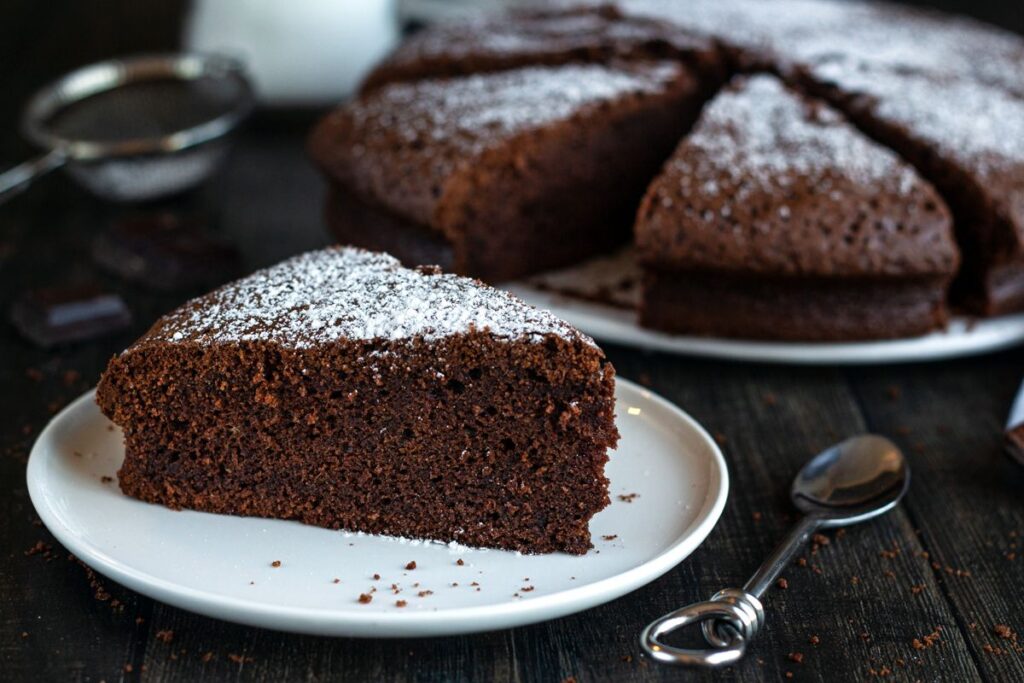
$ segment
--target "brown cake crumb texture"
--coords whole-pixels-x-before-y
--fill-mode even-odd
[[[124,430],[127,453],[118,478],[123,492],[146,501],[213,512],[291,519],[322,526],[532,552],[585,552],[590,546],[589,519],[610,502],[604,466],[618,436],[614,426],[614,370],[591,340],[559,320],[506,294],[458,276],[404,269],[392,257],[353,249],[329,249],[296,257],[195,300],[163,318],[133,346],[111,361],[97,391],[102,411]]]

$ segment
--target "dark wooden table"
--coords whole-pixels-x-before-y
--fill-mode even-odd
[[[905,504],[877,523],[830,534],[785,573],[786,582],[767,596],[768,621],[745,662],[731,669],[688,676],[715,679],[861,680],[877,676],[903,680],[1024,680],[1024,656],[1014,634],[1024,629],[1024,472],[1001,455],[1001,424],[1024,369],[1021,350],[945,363],[852,368],[800,368],[717,362],[604,346],[621,375],[647,385],[694,415],[722,442],[732,477],[731,497],[721,521],[699,551],[658,581],[610,604],[568,618],[509,631],[454,638],[390,641],[365,641],[297,636],[233,625],[175,609],[129,591],[72,560],[40,524],[27,497],[24,472],[28,448],[53,412],[94,384],[106,362],[161,314],[197,292],[154,293],[102,273],[87,256],[91,239],[119,211],[93,200],[57,175],[0,209],[0,307],[5,312],[18,292],[40,286],[93,280],[125,297],[136,319],[129,332],[52,352],[36,349],[0,323],[0,680],[195,680],[201,677],[270,681],[287,679],[458,680],[654,680],[682,678],[682,672],[657,666],[639,655],[635,636],[653,616],[744,581],[794,520],[785,495],[792,475],[808,456],[844,436],[868,430],[891,435],[905,450],[913,466],[913,485]],[[241,246],[248,269],[327,243],[319,218],[322,185],[301,152],[310,115],[261,116],[247,128],[229,164],[207,187],[177,203],[208,214],[214,227]],[[0,26],[0,55],[6,88],[0,99],[0,162],[13,163],[31,151],[11,133],[19,102],[35,85],[69,67],[112,54],[171,47],[178,32],[179,9],[108,0],[95,3],[11,3]]]

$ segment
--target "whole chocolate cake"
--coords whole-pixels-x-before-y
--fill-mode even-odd
[[[535,10],[430,27],[415,35],[368,77],[366,93],[328,118],[311,141],[311,151],[333,183],[327,218],[338,240],[396,250],[407,263],[440,262],[444,267],[498,281],[610,251],[621,238],[607,218],[639,210],[636,187],[648,188],[634,231],[646,273],[641,322],[661,329],[704,334],[787,339],[863,339],[917,335],[943,326],[950,306],[989,316],[1024,309],[1024,38],[972,20],[887,3],[850,0],[622,0],[596,4],[582,0]],[[516,170],[521,156],[512,152],[467,162],[488,179],[517,177],[514,182],[487,184],[460,195],[458,231],[439,225],[456,206],[431,168],[470,156],[450,151],[466,134],[459,121],[479,119],[464,113],[491,107],[511,116],[530,98],[465,87],[478,74],[485,80],[536,69],[593,68],[613,74],[654,60],[675,62],[693,81],[685,96],[664,99],[630,119],[630,133],[571,136],[571,129],[587,127],[578,115],[545,119],[531,137],[530,154],[559,159],[563,166],[529,164],[525,175]],[[381,96],[396,83],[429,89],[429,107],[452,124],[415,139],[417,163],[376,142],[374,129],[347,126],[343,135],[323,136],[333,121],[364,117],[369,107],[380,128],[410,129],[432,118],[407,98]],[[771,96],[760,109],[716,127],[708,116],[690,145],[686,137],[694,112],[707,104],[736,103],[747,83],[716,99],[723,82],[766,72],[785,82],[788,105]],[[401,182],[378,182],[367,192],[367,177],[414,173],[437,195],[417,217],[402,209],[409,188]],[[679,152],[660,175],[650,160],[662,156],[673,110],[677,116]],[[796,153],[786,142],[812,131],[828,134],[814,155]],[[564,183],[565,170],[601,156],[605,182],[583,173]],[[783,167],[798,186],[764,184],[765,167]],[[430,226],[415,243],[394,237],[411,222]],[[594,153],[605,135],[624,141],[612,154]],[[843,197],[816,194],[817,183],[841,184]],[[740,153],[743,144],[754,140],[768,161]],[[699,230],[693,207],[719,214]],[[684,157],[700,148],[717,150],[717,159]],[[811,155],[816,163],[803,178],[799,168]],[[516,220],[505,220],[503,204],[514,206]],[[374,159],[359,166],[349,161],[362,153]],[[600,106],[602,120],[619,105]],[[747,203],[751,189],[756,188],[757,207]],[[654,193],[673,207],[655,207]],[[764,110],[775,111],[765,131]],[[878,173],[866,178],[862,161]],[[544,104],[561,99],[551,91]]]
[[[195,299],[158,321],[142,338],[110,362],[96,393],[102,411],[125,430],[126,456],[118,477],[123,492],[145,501],[212,512],[290,519],[315,525],[539,553],[557,551],[582,554],[590,547],[589,519],[609,503],[605,464],[618,436],[614,423],[614,370],[595,343],[555,317],[478,282],[432,269],[408,270],[390,256],[347,247],[303,254]]]
[[[686,137],[649,188],[636,223],[637,256],[646,269],[641,321],[651,327],[678,332],[737,337],[828,340],[903,336],[924,333],[944,322],[946,291],[959,263],[949,212],[932,187],[894,153],[867,139],[830,106],[792,91],[771,75],[738,79],[707,106],[691,134]]]

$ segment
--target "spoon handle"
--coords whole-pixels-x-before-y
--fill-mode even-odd
[[[748,643],[756,634],[764,621],[764,611],[760,598],[822,523],[822,519],[812,514],[803,518],[776,548],[742,589],[725,589],[717,593],[708,601],[696,603],[667,614],[648,625],[641,634],[641,646],[648,655],[660,662],[692,666],[714,667],[731,664],[742,658]],[[699,623],[710,648],[681,648],[665,644],[660,638],[687,625]]]
[[[744,586],[743,590],[760,598],[776,580],[781,572],[791,563],[796,555],[811,537],[821,527],[821,519],[813,515],[807,515],[793,528],[788,535],[773,551]]]

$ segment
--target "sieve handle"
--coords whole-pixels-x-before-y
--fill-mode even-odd
[[[67,158],[64,152],[57,150],[53,150],[45,154],[14,167],[0,174],[0,204],[4,203],[25,189],[36,179],[64,165]]]

